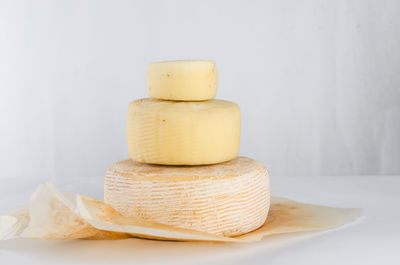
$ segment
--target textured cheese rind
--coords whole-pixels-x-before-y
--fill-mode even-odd
[[[206,60],[184,60],[180,61],[168,61],[152,63],[148,65],[147,84],[148,92],[151,97],[167,100],[174,100],[193,101],[208,100],[215,97],[217,89],[217,71],[215,62]]]
[[[239,157],[233,160],[216,165],[198,166],[162,166],[137,163],[131,160],[125,160],[112,164],[106,173],[104,189],[104,201],[124,215],[143,218],[147,220],[182,228],[226,236],[235,236],[250,232],[260,227],[266,220],[270,202],[270,191],[269,178],[266,167],[251,159],[244,157]]]
[[[169,101],[147,98],[133,101],[128,107],[127,124],[127,140],[129,156],[132,160],[145,163],[171,165],[199,165],[220,163],[237,157],[240,144],[240,110],[237,104],[228,101],[218,100],[213,100],[197,102]]]

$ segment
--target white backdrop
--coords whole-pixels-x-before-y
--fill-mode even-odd
[[[219,74],[219,88],[217,97],[237,102],[242,110],[242,128],[241,153],[261,161],[269,167],[271,175],[342,175],[365,174],[400,174],[400,1],[353,1],[349,0],[329,1],[215,1],[211,0],[193,1],[7,1],[0,1],[0,177],[50,178],[55,177],[102,177],[108,165],[114,161],[127,157],[125,134],[125,119],[128,103],[137,98],[146,97],[146,65],[152,61],[175,59],[214,59],[217,63]]]

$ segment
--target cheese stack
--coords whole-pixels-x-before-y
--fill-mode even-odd
[[[149,64],[148,70],[147,87],[150,98],[135,100],[129,104],[127,120],[127,134],[128,152],[131,159],[117,162],[110,166],[106,174],[105,183],[105,201],[126,216],[140,217],[147,220],[224,236],[236,236],[255,230],[265,222],[269,207],[269,178],[265,166],[249,158],[238,156],[240,140],[240,109],[236,103],[214,99],[217,89],[217,71],[215,61],[168,61]]]

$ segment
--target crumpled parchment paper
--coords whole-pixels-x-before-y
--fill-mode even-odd
[[[79,238],[84,239],[123,239],[131,237],[165,240],[193,241],[228,242],[252,242],[261,240],[263,237],[276,234],[322,230],[337,227],[353,221],[362,215],[362,209],[352,208],[336,208],[300,203],[285,198],[271,197],[271,205],[267,220],[263,226],[252,232],[236,237],[229,237],[217,236],[202,232],[178,228],[158,223],[151,222],[137,218],[124,217],[110,206],[101,201],[86,196],[73,193],[65,193],[58,191],[50,182],[40,185],[32,195],[28,207],[17,209],[5,215],[0,216],[0,240],[16,238],[63,239]]]

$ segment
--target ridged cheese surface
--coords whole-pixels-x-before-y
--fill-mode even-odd
[[[266,220],[270,202],[270,191],[269,178],[266,167],[251,159],[244,157],[239,157],[235,159],[221,164],[204,166],[161,166],[138,163],[131,160],[125,160],[112,164],[107,171],[105,179],[104,192],[104,201],[126,216],[134,216],[161,223],[183,228],[206,232],[218,235],[233,236],[244,234],[260,227]]]
[[[180,61],[168,61],[151,63],[148,67],[147,82],[147,86],[150,97],[167,100],[176,100],[191,101],[208,100],[215,97],[217,89],[217,71],[215,62],[206,60],[184,60]]]
[[[240,142],[240,109],[235,103],[221,100],[213,100],[197,102],[169,101],[147,98],[134,101],[128,106],[127,125],[127,140],[129,156],[134,160],[138,162],[169,165],[199,165],[220,163],[234,158],[238,155]]]

